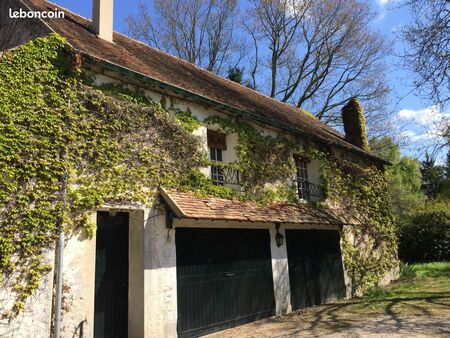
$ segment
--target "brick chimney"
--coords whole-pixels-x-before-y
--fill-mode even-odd
[[[98,35],[98,37],[107,41],[113,42],[113,4],[114,0],[93,0],[92,25],[92,29],[94,33]]]
[[[342,119],[344,127],[346,140],[356,146],[365,150],[370,150],[369,147],[365,122],[365,118],[363,109],[357,98],[353,96],[349,101],[342,109]]]

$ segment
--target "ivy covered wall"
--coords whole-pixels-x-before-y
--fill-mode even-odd
[[[348,240],[344,240],[344,260],[356,292],[376,283],[386,271],[396,264],[395,236],[383,171],[370,164],[362,165],[340,159],[325,146],[320,146],[298,137],[262,135],[252,124],[217,115],[200,122],[190,111],[173,110],[165,100],[155,103],[141,91],[118,85],[93,86],[93,82],[81,72],[81,59],[66,47],[64,39],[54,34],[31,42],[3,55],[0,61],[0,204],[0,268],[2,272],[1,287],[13,288],[16,299],[12,308],[2,310],[2,317],[13,317],[23,309],[25,299],[35,291],[48,267],[42,263],[42,255],[54,242],[61,227],[69,234],[75,227],[82,227],[92,235],[95,226],[89,223],[87,215],[105,203],[152,205],[157,186],[163,186],[193,191],[197,194],[256,200],[262,203],[276,201],[294,203],[298,202],[291,178],[296,174],[292,154],[299,154],[321,161],[321,183],[328,196],[327,202],[315,207],[339,206],[361,220],[362,226],[349,229],[356,243],[364,243],[364,251]],[[237,161],[231,165],[243,173],[244,180],[241,192],[213,184],[198,170],[208,164],[197,137],[191,135],[202,123],[219,125],[225,132],[238,133]]]
[[[76,57],[66,50],[64,39],[54,35],[47,38],[38,39],[4,55],[0,61],[0,187],[0,267],[2,274],[1,286],[15,289],[16,301],[13,309],[2,309],[2,316],[13,316],[23,309],[25,299],[35,291],[42,276],[48,267],[42,264],[42,254],[56,240],[60,226],[69,233],[75,227],[84,227],[88,233],[92,233],[94,225],[88,222],[88,214],[105,203],[132,203],[151,204],[157,187],[161,185],[175,185],[194,168],[200,167],[204,162],[204,155],[199,149],[199,140],[188,132],[168,113],[160,105],[146,100],[135,93],[109,94],[85,85],[82,80]]]

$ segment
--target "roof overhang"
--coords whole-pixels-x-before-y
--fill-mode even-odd
[[[331,225],[359,225],[360,223],[354,216],[347,214],[344,210],[322,208],[318,208],[305,204],[299,204],[273,203],[266,205],[262,205],[252,201],[243,201],[235,199],[227,199],[215,197],[199,197],[191,192],[184,192],[177,190],[167,190],[160,188],[159,192],[163,201],[176,217],[182,219],[213,220],[270,223],[277,223]]]

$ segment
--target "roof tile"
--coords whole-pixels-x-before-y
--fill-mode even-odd
[[[184,192],[176,190],[167,190],[161,189],[161,195],[165,200],[174,210],[178,217],[196,219],[229,220],[256,222],[272,222],[303,224],[317,224],[340,225],[347,224],[356,225],[360,223],[352,216],[339,209],[320,209],[305,205],[297,205],[281,203],[275,203],[268,205],[261,205],[255,202],[251,201],[230,200],[216,197],[204,198],[198,198],[191,192]]]

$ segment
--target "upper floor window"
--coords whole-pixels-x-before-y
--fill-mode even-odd
[[[299,156],[295,156],[296,170],[296,181],[298,196],[301,200],[305,200],[310,201],[310,200],[317,201],[323,199],[324,195],[323,188],[318,184],[319,180],[320,170],[320,163],[316,160],[309,161],[309,159]]]
[[[211,130],[207,130],[207,140],[209,149],[210,159],[213,162],[218,162],[223,163],[223,151],[226,150],[226,135],[222,133],[215,131]],[[225,183],[223,166],[219,165],[215,166],[213,163],[211,166],[211,179],[215,185],[222,185]]]
[[[300,199],[306,200],[310,200],[310,183],[308,179],[308,163],[306,159],[300,157],[296,157],[295,162],[296,162],[297,176],[297,185],[298,195]]]

